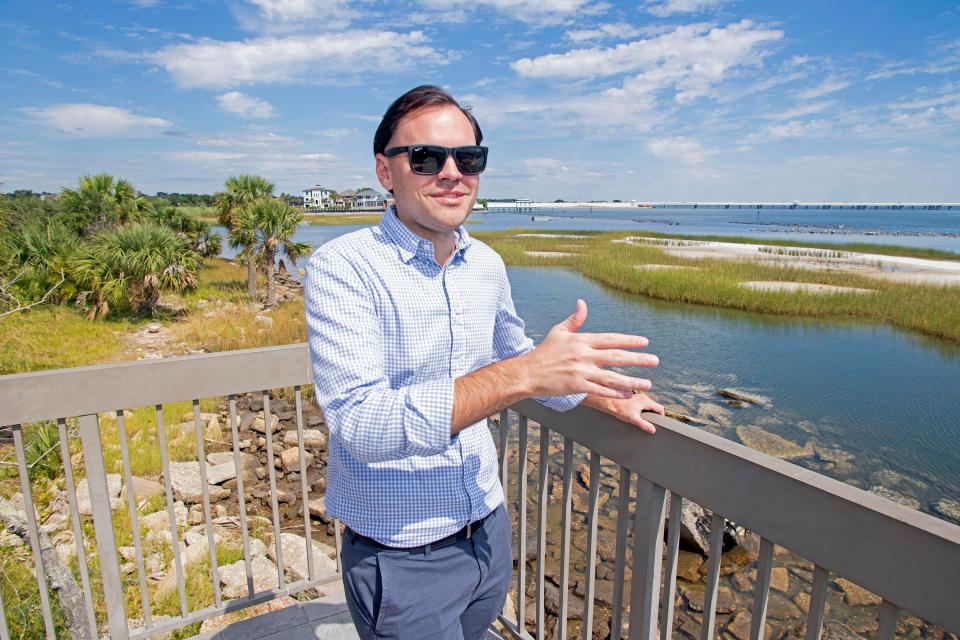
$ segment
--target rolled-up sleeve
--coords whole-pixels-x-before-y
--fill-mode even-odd
[[[308,342],[317,400],[323,410],[332,440],[336,439],[359,462],[372,463],[441,453],[450,446],[454,387],[453,378],[435,379],[395,389],[391,388],[383,363],[383,338],[372,293],[352,265],[337,253],[320,249],[309,261],[305,280],[304,299]]]
[[[503,360],[525,354],[534,348],[533,341],[526,335],[524,322],[517,314],[512,298],[512,290],[504,267],[502,273],[502,286],[498,310],[493,334],[494,352],[497,361]],[[558,412],[563,412],[574,408],[582,402],[587,394],[570,394],[572,395],[536,397],[534,399],[544,405]]]

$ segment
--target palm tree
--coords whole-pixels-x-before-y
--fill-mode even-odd
[[[126,179],[116,179],[110,174],[103,173],[94,175],[85,175],[80,178],[78,188],[63,188],[61,195],[62,208],[77,232],[83,235],[92,235],[102,229],[116,224],[125,225],[141,218],[144,213],[150,210],[150,204]]]
[[[161,290],[179,291],[195,288],[197,283],[196,274],[202,264],[202,257],[191,249],[188,242],[171,229],[152,222],[110,228],[99,233],[86,246],[79,250],[71,261],[71,273],[84,290],[78,295],[77,304],[83,304],[92,299],[93,307],[87,316],[90,320],[108,314],[111,305],[120,306],[128,305],[135,310],[145,310],[155,316]]]
[[[225,191],[216,194],[214,206],[218,213],[218,221],[230,231],[236,226],[238,217],[242,212],[258,201],[271,198],[274,190],[274,185],[265,178],[260,176],[245,174],[229,177],[225,183]],[[246,260],[248,272],[248,295],[252,298],[256,298],[256,266],[250,259]],[[231,243],[231,247],[245,246]]]
[[[233,229],[229,232],[229,239],[232,246],[243,246],[242,256],[251,263],[259,266],[265,273],[267,280],[267,292],[266,307],[272,307],[277,304],[276,263],[281,251],[294,263],[311,249],[307,243],[293,242],[292,237],[303,218],[302,212],[276,199],[256,201],[252,206],[242,210]]]
[[[176,207],[169,205],[158,206],[155,204],[153,211],[148,214],[149,219],[175,231],[189,242],[192,248],[204,257],[210,257],[219,256],[221,249],[221,240],[220,236],[212,232],[209,223],[199,218],[193,216]]]

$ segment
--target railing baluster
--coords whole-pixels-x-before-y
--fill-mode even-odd
[[[619,494],[616,541],[614,584],[611,624],[611,639],[617,640],[621,638],[624,592],[627,541],[629,528],[629,501],[631,482],[631,471],[625,467],[619,466],[619,483],[618,488]]]
[[[877,640],[893,640],[895,633],[897,620],[899,613],[898,607],[887,601],[883,600],[880,607],[879,616],[879,624]]]
[[[117,557],[117,548],[107,487],[98,416],[92,414],[79,416],[79,430],[90,496],[101,580],[110,635],[113,640],[125,640],[129,637],[124,594]]]
[[[249,538],[245,500],[245,496],[243,475],[244,469],[241,462],[241,455],[239,443],[239,421],[236,406],[236,396],[232,394],[228,397],[231,428],[232,442],[236,472],[239,517],[241,526],[242,540],[247,581],[248,596],[253,597],[253,582]]]
[[[758,560],[757,574],[755,583],[750,636],[751,640],[763,640],[773,561],[774,544],[767,539],[761,538]]]
[[[146,577],[138,512],[135,493],[133,489],[132,474],[130,464],[127,435],[125,424],[125,416],[123,410],[118,410],[116,414],[118,423],[118,434],[121,450],[124,479],[127,489],[127,498],[128,510],[131,522],[131,531],[134,545],[145,628],[150,630],[153,626],[152,615]]]
[[[10,640],[10,636],[5,607],[2,595],[2,589],[0,589],[0,640]]]
[[[538,533],[537,551],[536,598],[536,638],[544,638],[545,618],[544,580],[546,543],[547,507],[549,455],[550,430],[545,426],[540,424],[539,482],[538,521],[537,525]]]
[[[337,552],[336,557],[337,572],[342,573],[340,553],[342,545],[340,522],[335,519],[333,523],[334,524],[335,544]]]
[[[509,505],[508,496],[508,481],[509,477],[508,464],[508,444],[509,422],[509,410],[505,409],[500,412],[499,439],[500,443],[499,460],[499,467],[500,479],[504,497],[504,503]]]
[[[65,419],[61,418],[57,422],[61,456],[65,474],[67,494],[74,536],[78,565],[80,572],[89,637],[97,638],[96,620],[94,611],[83,535],[78,507],[67,432]],[[130,491],[130,486],[128,482],[128,494]]]
[[[299,456],[299,463],[301,478],[302,501],[304,518],[308,576],[309,580],[315,580],[315,573],[309,503],[309,484],[307,480],[307,470],[302,413],[302,405],[301,388],[298,384],[295,388],[295,407]]]
[[[193,399],[193,408],[197,447],[205,526],[207,537],[211,580],[214,592],[215,606],[220,607],[222,598],[217,562],[209,494],[206,470],[207,466],[205,450],[203,429],[201,425],[199,399]]]
[[[518,508],[518,555],[517,598],[517,626],[522,632],[525,628],[525,617],[526,599],[525,588],[526,580],[527,494],[528,466],[527,455],[529,430],[527,417],[519,415],[518,484],[519,503]]]
[[[675,492],[671,492],[668,539],[665,573],[661,602],[661,640],[670,640],[672,634],[674,610],[676,595],[676,576],[682,513],[682,509],[684,498]]]
[[[589,500],[587,531],[586,570],[584,594],[583,638],[592,637],[596,564],[599,490],[601,469],[599,452],[591,452]]]
[[[168,518],[171,535],[173,554],[182,615],[185,618],[188,614],[188,609],[185,588],[184,572],[180,550],[180,540],[176,521],[173,496],[167,442],[163,414],[162,405],[158,404],[155,408],[161,455],[162,467],[165,480],[164,485],[166,496]]]
[[[638,475],[635,519],[634,526],[633,572],[631,591],[631,603],[629,632],[632,640],[653,640],[657,635],[657,602],[659,594],[665,503],[666,492],[664,488]]]
[[[13,425],[13,432],[21,489],[24,501],[24,508],[28,531],[28,535],[32,551],[38,584],[42,615],[47,638],[51,640],[55,640],[55,630],[50,606],[47,582],[42,555],[29,475],[25,455],[21,425]]]
[[[711,527],[709,565],[705,589],[703,619],[701,625],[701,640],[711,640],[714,634],[716,613],[717,596],[722,556],[723,532],[725,525],[725,519],[717,513],[713,513],[711,521]]]
[[[282,589],[286,586],[279,515],[279,507],[277,497],[276,475],[273,451],[270,402],[269,393],[265,389],[262,393],[266,445],[267,461],[271,494],[271,507],[273,522],[275,549],[278,568],[278,588]]]
[[[812,587],[806,629],[805,640],[819,640],[821,635],[824,618],[825,606],[828,582],[828,571],[816,564],[814,570]]]
[[[559,599],[558,628],[557,636],[562,640],[566,639],[567,623],[567,611],[569,599],[569,563],[571,516],[573,461],[573,441],[569,438],[564,438],[564,468],[563,475],[561,551]]]

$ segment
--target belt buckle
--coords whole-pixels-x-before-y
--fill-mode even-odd
[[[472,535],[472,522],[471,522],[466,525],[466,539],[470,539]]]

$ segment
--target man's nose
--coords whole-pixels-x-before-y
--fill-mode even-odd
[[[447,157],[438,175],[439,179],[444,180],[457,181],[461,179],[462,175],[456,164],[453,154],[451,152]]]

